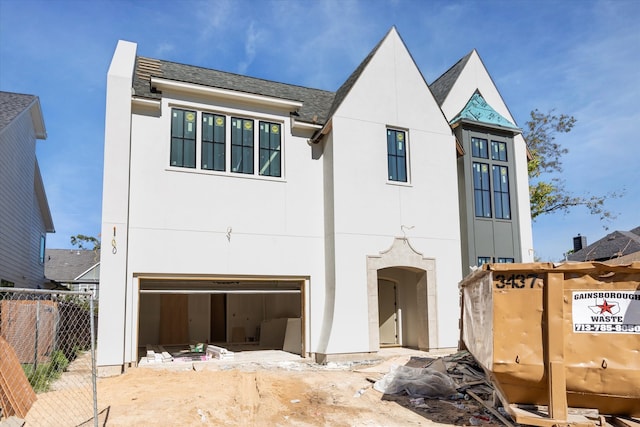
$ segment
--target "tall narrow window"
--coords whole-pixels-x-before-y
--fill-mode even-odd
[[[201,165],[202,169],[221,171],[225,171],[225,116],[206,113],[202,113],[202,154]]]
[[[180,167],[195,168],[196,154],[196,112],[187,110],[172,109],[171,143],[170,165]]]
[[[39,263],[44,265],[45,259],[46,237],[46,236],[41,234],[40,238],[39,255]]]
[[[474,162],[473,165],[474,200],[475,206],[475,216],[480,217],[491,218],[490,186],[489,179],[489,167],[487,164]]]
[[[405,132],[397,130],[387,129],[388,173],[388,177],[389,181],[407,182],[407,166],[406,143]]]
[[[487,139],[471,137],[472,152],[472,156],[478,158],[483,158],[488,159],[488,143]]]
[[[237,118],[231,117],[231,171],[246,174],[254,174],[254,135],[253,120]]]
[[[493,174],[495,217],[499,219],[511,219],[509,193],[509,187],[508,168],[504,166],[498,166],[494,165],[492,168]]]
[[[506,143],[498,141],[491,141],[491,154],[492,160],[507,161],[507,156]]]
[[[281,177],[281,125],[276,123],[262,122],[259,122],[259,174],[264,176]]]

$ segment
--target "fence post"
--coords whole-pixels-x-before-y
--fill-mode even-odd
[[[94,299],[92,294],[89,298],[90,302],[90,319],[91,341],[91,350],[92,372],[93,401],[94,427],[98,427],[98,414],[97,391],[97,379],[95,350],[94,309]]]
[[[38,348],[39,330],[40,312],[39,314],[40,308],[40,301],[38,298],[36,301],[36,313],[35,336],[35,342],[34,349],[35,347],[34,364],[34,372],[38,371],[37,370],[38,364]]]

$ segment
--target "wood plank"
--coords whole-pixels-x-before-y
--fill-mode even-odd
[[[2,408],[3,417],[9,417],[15,415],[21,418],[25,418],[32,405],[37,399],[36,395],[28,381],[17,356],[12,347],[4,338],[0,336],[0,404]]]
[[[506,426],[509,427],[514,427],[514,424],[512,423],[503,416],[499,412],[489,405],[483,400],[478,396],[476,394],[469,390],[465,392],[480,403]]]

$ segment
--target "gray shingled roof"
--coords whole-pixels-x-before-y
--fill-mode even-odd
[[[466,65],[473,51],[472,50],[444,73],[439,77],[429,86],[439,106],[443,106],[442,105],[459,76]]]
[[[159,77],[165,79],[242,92],[290,100],[303,102],[303,106],[299,109],[297,119],[303,121],[311,123],[324,124],[329,116],[329,110],[333,102],[335,94],[329,91],[282,83],[210,69],[167,61],[141,57],[137,57],[133,87],[136,96],[155,99],[160,99],[162,95],[151,91],[149,77]]]
[[[568,256],[567,259],[571,261],[604,261],[635,253],[640,251],[640,227],[637,227],[630,231],[614,231],[603,238],[584,248]]]
[[[162,95],[152,91],[149,82],[150,77],[160,77],[166,79],[197,84],[212,87],[297,101],[301,101],[303,105],[298,111],[297,120],[324,125],[338,108],[392,29],[392,27],[364,59],[337,91],[333,92],[277,82],[245,76],[227,72],[144,57],[137,57],[133,86],[135,95],[141,97],[160,99]]]
[[[22,94],[0,91],[0,131],[4,129],[10,123],[21,113],[37,100],[37,97],[33,95]]]
[[[75,281],[82,274],[100,262],[100,252],[91,250],[61,249],[45,249],[45,277],[50,280],[62,283],[70,283]]]

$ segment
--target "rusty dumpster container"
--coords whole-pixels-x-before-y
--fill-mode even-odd
[[[570,263],[486,264],[461,281],[462,313],[461,339],[489,376],[504,407],[518,423],[543,426],[563,425],[586,426],[601,425],[597,417],[604,415],[640,416],[640,262],[615,266],[598,263]]]

